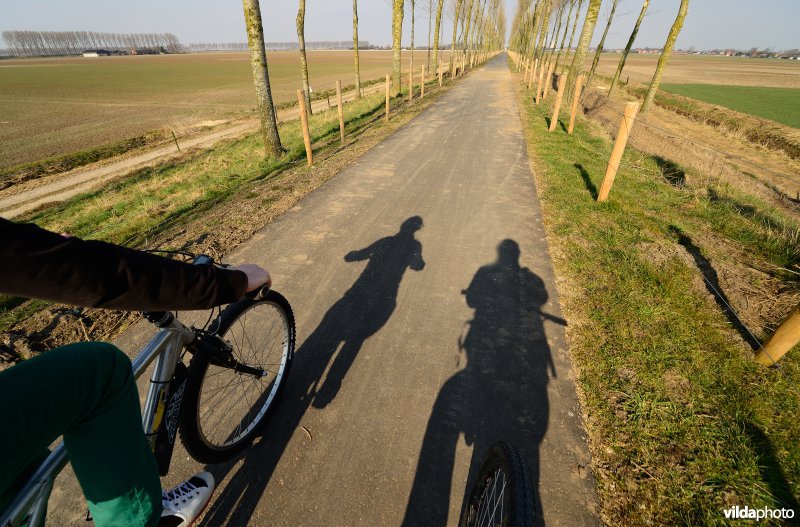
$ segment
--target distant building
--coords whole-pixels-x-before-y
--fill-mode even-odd
[[[99,49],[97,50],[86,50],[82,53],[83,57],[89,57],[110,56],[112,52],[105,50]]]

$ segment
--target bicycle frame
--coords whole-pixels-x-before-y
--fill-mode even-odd
[[[151,363],[155,362],[143,411],[143,429],[150,442],[151,447],[155,447],[156,435],[165,413],[167,391],[184,345],[194,340],[195,333],[176,319],[172,319],[158,330],[156,334],[132,362],[132,367],[135,378],[139,378]],[[37,527],[44,524],[47,504],[55,479],[68,462],[65,448],[62,441],[36,470],[0,517],[0,527]]]

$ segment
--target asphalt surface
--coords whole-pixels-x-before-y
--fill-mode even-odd
[[[272,272],[275,287],[291,301],[297,318],[298,346],[287,389],[261,440],[236,462],[209,467],[221,484],[202,525],[413,526],[458,525],[463,500],[485,451],[498,439],[515,443],[529,463],[542,525],[596,525],[594,486],[564,330],[535,187],[505,54],[463,79],[415,119],[300,202],[232,254],[230,261],[260,263]],[[202,468],[177,450],[170,484]],[[123,349],[134,350],[150,328],[138,327],[120,340]]]

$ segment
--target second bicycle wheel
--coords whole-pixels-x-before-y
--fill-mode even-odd
[[[472,489],[471,495],[462,516],[461,527],[530,527],[533,523],[533,497],[530,477],[527,465],[517,449],[507,442],[498,442],[490,448],[484,459]]]
[[[249,445],[265,422],[287,379],[295,348],[295,325],[292,310],[287,300],[276,291],[269,291],[263,300],[246,300],[230,305],[222,312],[213,329],[231,348],[236,363],[264,372],[259,376],[220,365],[209,351],[200,351],[194,355],[189,368],[180,424],[182,442],[192,457],[203,463],[219,463],[234,457]]]

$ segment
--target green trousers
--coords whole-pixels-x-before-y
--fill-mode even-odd
[[[24,482],[32,464],[42,459],[42,455],[59,436],[63,436],[69,459],[86,498],[96,526],[152,526],[157,524],[161,513],[161,489],[155,459],[143,434],[139,399],[129,359],[113,345],[102,343],[82,343],[51,350],[0,373],[0,510],[4,509]]]

